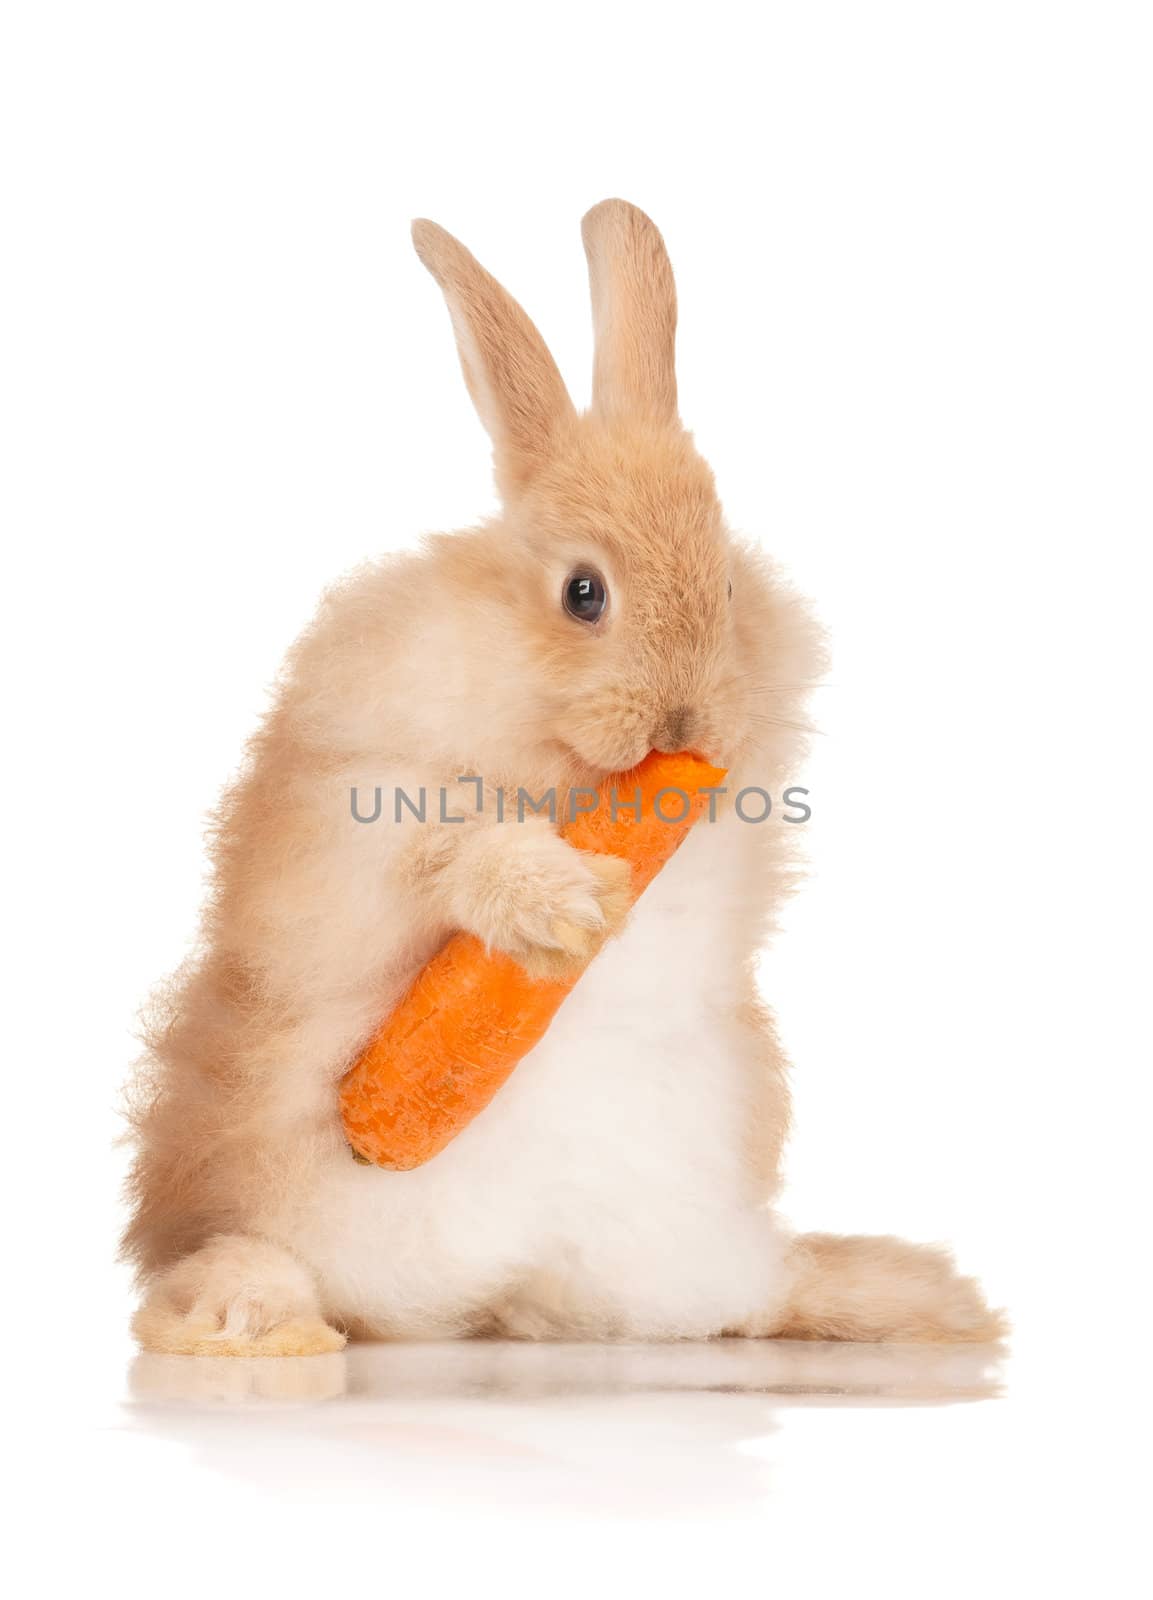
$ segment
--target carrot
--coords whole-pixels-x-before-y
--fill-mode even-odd
[[[430,1160],[484,1109],[521,1060],[537,1043],[582,973],[560,980],[533,978],[508,954],[488,950],[474,935],[455,934],[423,970],[340,1084],[340,1104],[344,1131],[357,1159],[393,1170],[410,1170]],[[597,808],[579,812],[562,831],[577,849],[614,855],[631,863],[633,902],[676,851],[709,804],[707,791],[721,784],[726,773],[689,754],[666,755],[653,752],[633,771],[613,777],[599,790]]]

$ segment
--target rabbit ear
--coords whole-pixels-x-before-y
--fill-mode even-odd
[[[558,370],[539,332],[516,301],[482,267],[460,242],[433,222],[419,218],[411,227],[417,254],[443,290],[449,307],[465,380],[476,409],[493,442],[497,479],[501,489],[514,488],[528,480],[549,454],[556,429],[576,414]]]
[[[593,386],[593,410],[605,415],[639,414],[661,421],[676,421],[677,407],[675,367],[676,293],[670,262],[660,232],[644,212],[621,199],[608,199],[593,207],[582,220],[582,234],[588,259],[595,339]]]

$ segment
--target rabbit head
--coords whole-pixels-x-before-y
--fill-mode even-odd
[[[814,668],[812,627],[792,595],[727,531],[711,473],[679,420],[674,357],[677,294],[662,236],[646,214],[622,200],[606,200],[587,213],[582,226],[592,293],[595,345],[592,405],[579,415],[543,339],[523,310],[456,239],[428,220],[413,224],[415,249],[446,295],[467,388],[492,441],[503,514],[489,529],[482,556],[468,552],[477,595],[533,659],[533,702],[542,738],[594,772],[627,769],[651,750],[693,749],[726,766],[766,743],[769,728],[788,729],[790,704]]]

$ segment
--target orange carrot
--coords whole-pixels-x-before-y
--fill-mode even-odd
[[[344,1131],[358,1158],[392,1170],[410,1170],[430,1160],[483,1110],[520,1061],[541,1039],[557,1010],[582,974],[560,980],[531,978],[510,955],[489,950],[473,935],[457,934],[429,962],[342,1082],[340,1100]],[[599,791],[596,809],[581,812],[563,829],[565,838],[578,849],[614,855],[631,863],[634,901],[670,858],[709,804],[707,790],[722,783],[725,773],[690,754],[664,755],[654,752],[631,772],[613,777]]]

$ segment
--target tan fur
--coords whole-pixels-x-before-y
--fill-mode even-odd
[[[218,1236],[156,1278],[148,1300],[134,1318],[133,1330],[143,1347],[158,1353],[215,1356],[317,1355],[343,1348],[345,1338],[322,1319],[310,1274],[286,1253],[266,1243],[241,1237]]]
[[[948,1250],[883,1236],[841,1236],[814,1233],[799,1238],[795,1250],[798,1272],[788,1319],[771,1330],[776,1336],[789,1339],[925,1341],[986,1341],[998,1339],[1008,1331],[1004,1314],[989,1310],[975,1279],[958,1275]]]
[[[465,378],[490,435],[505,508],[495,521],[361,571],[334,589],[290,657],[275,702],[212,829],[213,885],[198,953],[157,1001],[148,1028],[148,1054],[132,1098],[137,1147],[126,1249],[150,1289],[135,1331],[152,1350],[229,1353],[336,1348],[342,1336],[323,1327],[310,1272],[283,1247],[305,1223],[316,1176],[345,1158],[334,1088],[359,1048],[449,931],[464,927],[543,973],[585,956],[619,924],[624,904],[619,868],[576,855],[544,820],[497,823],[491,792],[593,784],[657,749],[693,748],[775,794],[799,773],[806,690],[823,668],[822,643],[806,608],[764,560],[731,538],[708,469],[676,417],[674,288],[660,235],[642,212],[613,200],[593,210],[584,223],[598,330],[594,410],[578,417],[540,335],[512,298],[442,228],[418,222],[413,239],[450,305]],[[791,1337],[979,1337],[998,1326],[943,1260],[907,1245],[819,1239],[801,1245],[793,1312],[784,1330]],[[750,1062],[747,1186],[750,1207],[775,1192],[789,1109],[784,1059],[749,980],[746,1001],[718,1024]],[[348,790],[384,770],[461,796],[460,775],[484,774],[489,799],[465,824],[361,828],[349,819]],[[788,827],[760,830],[746,875],[758,892],[728,930],[736,962],[751,962],[793,877]],[[594,629],[573,623],[558,604],[566,573],[592,559],[609,584],[609,612]],[[498,1313],[462,1305],[456,1326],[468,1332]],[[324,1314],[361,1327],[354,1313],[326,1304]],[[510,1309],[498,1323],[521,1332]]]
[[[574,410],[561,376],[537,329],[514,299],[480,265],[461,243],[433,222],[422,219],[413,224],[412,235],[417,252],[446,295],[466,384],[477,410],[493,438],[498,479],[503,491],[512,490],[546,460],[557,438],[574,419]]]
[[[640,415],[670,426],[678,413],[675,365],[676,295],[671,268],[661,237],[645,215],[620,200],[607,200],[591,209],[582,222],[582,232],[588,261],[596,347],[593,383],[593,409],[605,417]]]

